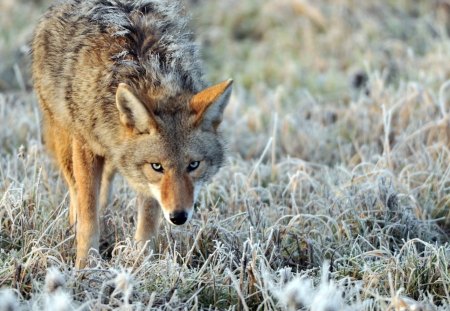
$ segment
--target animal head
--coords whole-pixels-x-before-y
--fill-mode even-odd
[[[123,144],[118,148],[114,160],[118,168],[131,185],[138,191],[156,199],[161,207],[165,218],[174,225],[182,225],[192,217],[194,203],[201,186],[205,183],[218,171],[224,160],[224,149],[221,137],[217,130],[222,118],[224,109],[227,104],[231,91],[232,80],[228,80],[203,90],[196,94],[183,94],[175,97],[154,102],[154,97],[133,91],[127,84],[119,84],[116,94],[116,103],[123,132]]]

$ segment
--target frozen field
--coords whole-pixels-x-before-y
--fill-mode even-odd
[[[0,288],[7,288],[0,293],[0,310],[318,310],[323,311],[354,310],[450,310],[450,2],[443,0],[387,0],[383,1],[325,0],[191,0],[186,6],[202,50],[208,80],[214,83],[231,77],[235,80],[233,94],[221,127],[229,146],[227,164],[200,195],[193,221],[186,226],[176,228],[164,222],[157,242],[158,248],[153,254],[143,253],[132,244],[135,220],[134,194],[121,178],[116,178],[113,199],[103,219],[108,229],[103,235],[102,258],[93,269],[74,271],[74,231],[68,224],[68,193],[63,180],[41,142],[38,105],[31,86],[29,71],[28,41],[38,18],[49,4],[47,0],[0,0]]]

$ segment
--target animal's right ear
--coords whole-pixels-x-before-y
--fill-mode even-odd
[[[136,130],[141,133],[148,131],[151,127],[156,125],[154,120],[153,115],[144,105],[133,93],[129,86],[124,83],[119,83],[116,94],[116,104],[119,111],[120,119],[121,123],[125,126]]]

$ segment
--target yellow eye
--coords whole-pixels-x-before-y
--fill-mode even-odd
[[[151,167],[157,172],[162,173],[164,170],[161,164],[159,163],[151,163]]]
[[[188,171],[190,172],[198,168],[200,163],[200,161],[192,161],[188,166]]]

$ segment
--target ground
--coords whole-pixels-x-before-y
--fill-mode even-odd
[[[148,254],[135,247],[132,240],[135,219],[134,194],[122,179],[116,178],[112,201],[104,217],[108,228],[102,260],[95,261],[96,267],[80,271],[74,269],[74,233],[68,224],[68,193],[62,178],[42,144],[39,126],[40,114],[29,76],[29,40],[35,23],[50,1],[0,0],[0,288],[0,310],[215,310],[450,310],[450,304],[450,114],[449,91],[450,81],[450,4],[447,0],[385,1],[274,0],[222,1],[191,0],[185,4],[202,51],[208,79],[211,83],[234,78],[234,91],[221,128],[228,142],[227,164],[200,194],[194,219],[186,226],[176,228],[163,222],[156,252]]]

